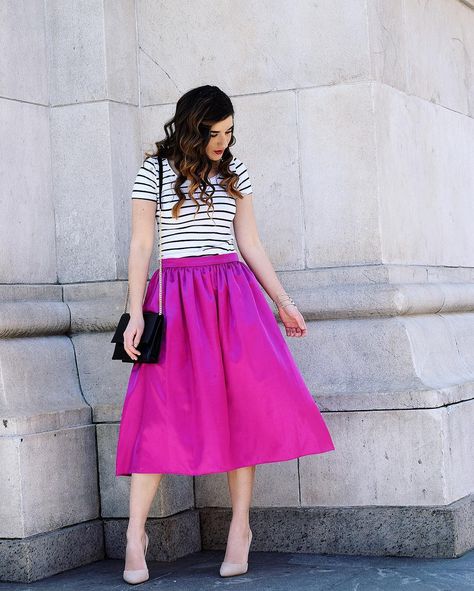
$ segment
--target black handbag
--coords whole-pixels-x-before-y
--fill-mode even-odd
[[[130,314],[126,312],[127,308],[129,293],[129,288],[127,285],[127,294],[124,312],[121,316],[111,342],[116,344],[111,359],[132,363],[157,363],[163,339],[165,320],[162,310],[162,244],[161,236],[162,232],[161,227],[161,197],[163,178],[163,165],[161,157],[158,157],[159,165],[159,277],[159,312],[143,311],[144,325],[144,329],[137,348],[142,354],[137,356],[137,360],[132,359],[124,349],[124,332],[130,320]]]

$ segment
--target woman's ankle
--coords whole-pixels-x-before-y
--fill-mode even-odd
[[[231,526],[232,530],[244,533],[248,532],[250,528],[250,524],[248,518],[233,517],[231,521],[230,528]]]
[[[136,529],[132,528],[133,529],[127,529],[126,536],[127,541],[133,541],[138,540],[142,541],[146,539],[145,538],[146,533],[144,528],[140,529]]]

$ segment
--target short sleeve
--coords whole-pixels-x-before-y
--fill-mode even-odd
[[[234,170],[239,176],[239,180],[236,187],[242,194],[252,194],[253,190],[247,168],[243,162],[236,158],[234,160]]]
[[[157,202],[158,188],[156,170],[155,166],[150,158],[147,158],[143,163],[138,172],[132,189],[131,199],[145,199]]]

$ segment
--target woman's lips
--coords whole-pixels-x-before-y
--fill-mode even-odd
[[[224,150],[215,150],[214,152],[218,154],[222,154]]]

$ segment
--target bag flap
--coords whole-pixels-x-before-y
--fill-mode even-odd
[[[116,329],[112,339],[111,340],[112,343],[123,343],[123,334],[127,326],[130,319],[130,313],[124,313],[120,318]]]
[[[140,342],[146,343],[150,343],[155,332],[158,328],[160,323],[164,317],[156,312],[150,312],[146,311],[143,313],[145,324],[144,331],[140,340]]]

